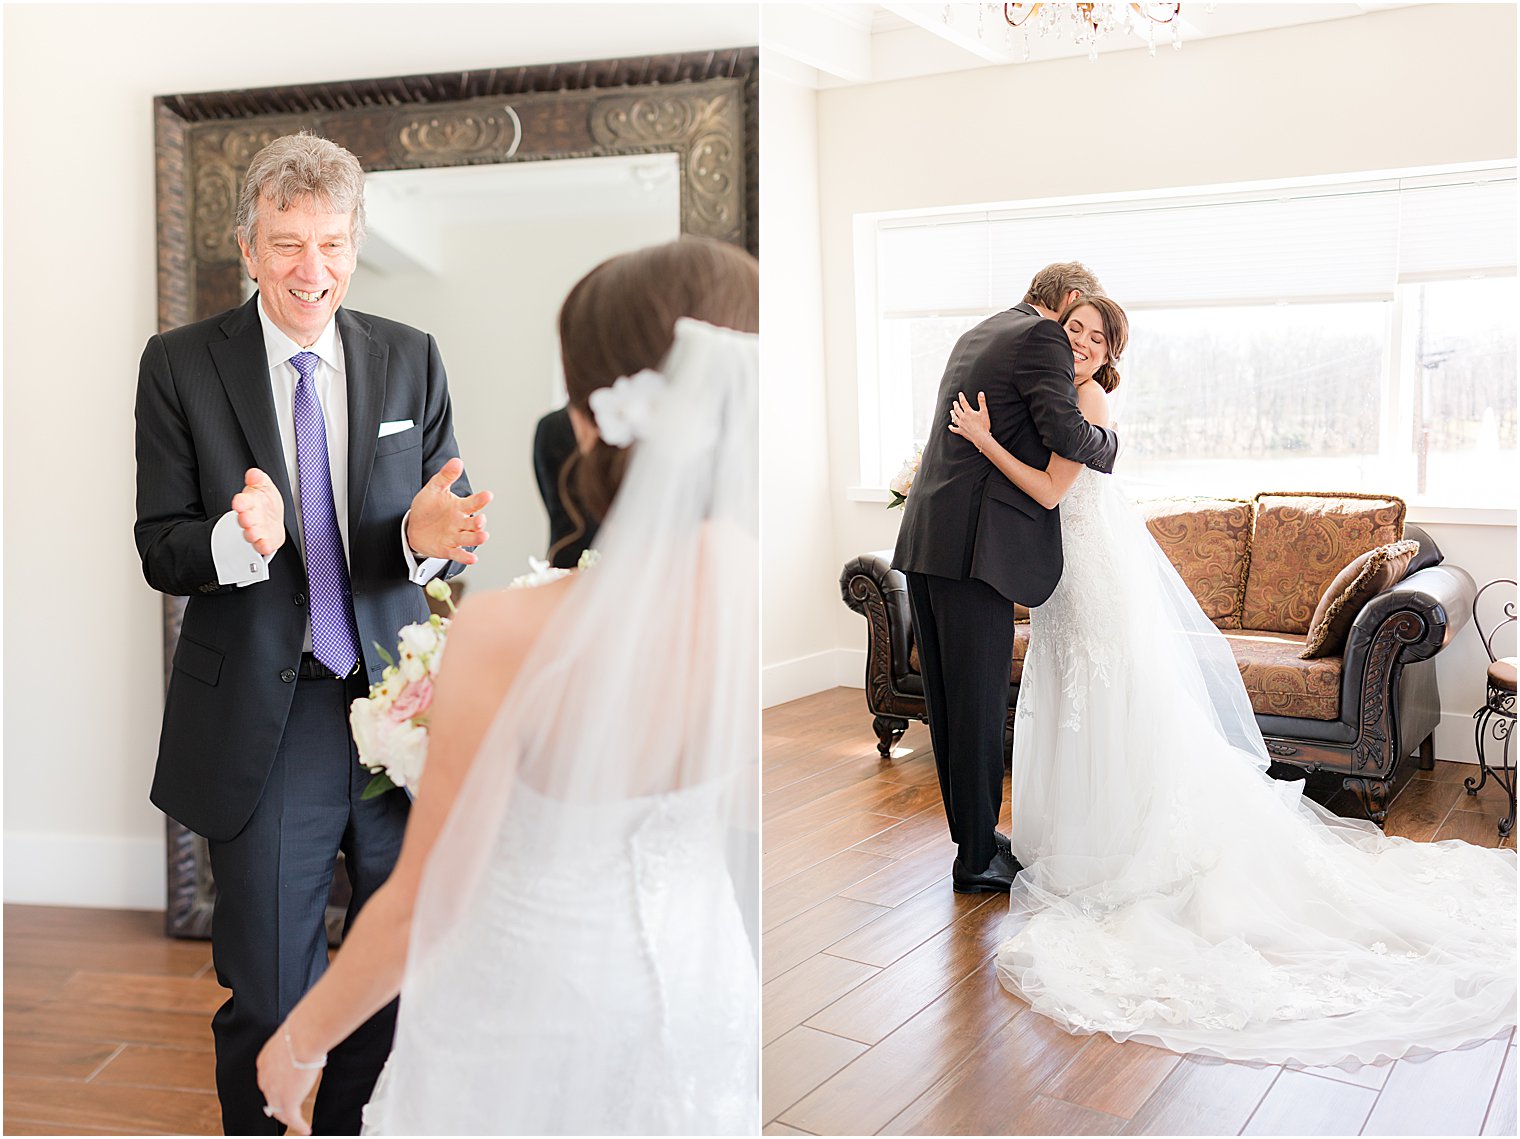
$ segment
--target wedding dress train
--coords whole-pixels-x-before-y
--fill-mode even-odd
[[[1419,843],[1385,836],[1371,823],[1338,818],[1265,773],[1268,761],[1228,645],[1202,614],[1113,478],[1084,469],[1061,507],[1065,573],[1050,600],[1034,610],[1018,702],[1012,782],[1012,850],[1025,866],[1011,890],[1011,933],[996,956],[1003,985],[1074,1033],[1097,1033],[1225,1059],[1313,1065],[1361,1063],[1481,1042],[1516,1023],[1515,854],[1454,841]]]

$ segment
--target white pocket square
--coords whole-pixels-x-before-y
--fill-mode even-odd
[[[410,429],[414,426],[414,421],[410,419],[396,421],[382,422],[379,427],[377,438],[381,438]]]

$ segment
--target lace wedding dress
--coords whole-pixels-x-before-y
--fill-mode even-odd
[[[1370,823],[1338,818],[1266,775],[1267,757],[1229,648],[1195,603],[1113,478],[1083,469],[1061,508],[1064,573],[1048,603],[1034,609],[1017,710],[1012,786],[1012,850],[1026,867],[1011,891],[1011,933],[996,955],[1002,984],[1069,1030],[1235,1060],[1315,1065],[1360,1063],[1481,1042],[1514,1025],[1516,995],[1515,854],[1458,842],[1420,843],[1385,836]]]
[[[617,498],[598,532],[599,560],[569,585],[505,697],[427,861],[416,903],[393,1052],[364,1115],[368,1134],[755,1134],[758,1130],[758,652],[757,337],[682,318]]]
[[[698,788],[610,802],[563,803],[518,785],[473,907],[430,958],[406,993],[405,1026],[365,1115],[366,1132],[386,1134],[690,1134],[751,1133],[756,1126],[753,1073],[734,1063],[734,1040],[753,1039],[758,1031],[754,959],[723,863],[709,856],[722,820],[714,788]],[[709,988],[710,974],[721,968],[729,982]],[[507,1062],[531,1054],[531,1065]]]

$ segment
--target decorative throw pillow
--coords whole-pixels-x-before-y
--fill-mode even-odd
[[[1309,492],[1267,492],[1255,496],[1248,569],[1240,616],[1240,629],[1309,634],[1316,604],[1338,572],[1358,555],[1404,538],[1405,503],[1397,497],[1350,492]]]
[[[1137,502],[1151,534],[1196,599],[1206,616],[1221,629],[1239,629],[1241,607],[1246,581],[1253,513],[1251,501],[1197,497]]]
[[[1413,540],[1402,540],[1378,547],[1357,557],[1334,578],[1323,594],[1313,614],[1305,646],[1299,655],[1301,659],[1313,659],[1337,654],[1342,651],[1355,618],[1367,601],[1402,579],[1410,563],[1419,550],[1419,543]]]

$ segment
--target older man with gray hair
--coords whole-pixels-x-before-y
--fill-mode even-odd
[[[266,1114],[254,1072],[259,1049],[326,966],[325,908],[339,851],[353,888],[348,921],[390,873],[401,844],[409,802],[401,791],[363,800],[368,774],[358,765],[347,723],[347,707],[383,669],[375,646],[394,644],[399,627],[426,617],[425,582],[477,561],[489,492],[471,494],[456,451],[446,375],[433,337],[410,327],[341,307],[364,235],[363,172],[355,156],[330,141],[304,133],[275,139],[252,159],[237,208],[237,240],[257,295],[239,308],[151,338],[141,358],[137,399],[137,544],[148,584],[188,599],[166,700],[152,802],[208,841],[217,889],[212,954],[219,980],[232,994],[213,1018],[217,1083],[226,1134],[279,1134],[284,1127]],[[380,1012],[327,1057],[289,1056],[293,1065],[327,1064],[312,1121],[321,1133],[357,1134],[361,1112],[390,1048],[395,1006]]]

